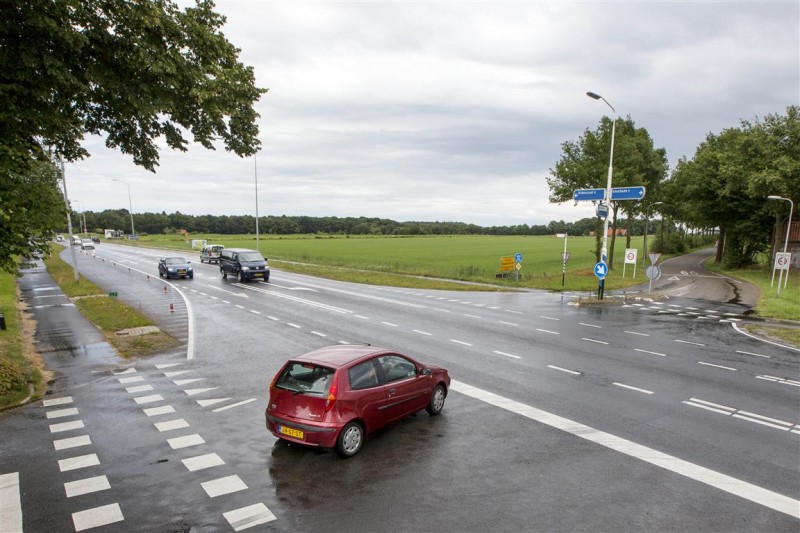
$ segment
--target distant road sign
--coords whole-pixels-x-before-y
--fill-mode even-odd
[[[604,204],[599,204],[596,209],[596,216],[603,219],[607,218],[609,213],[608,207]]]
[[[650,280],[659,279],[661,275],[661,270],[659,266],[655,265],[651,265],[646,268],[646,277]]]
[[[522,261],[523,259],[523,257],[521,253],[516,253],[514,257],[516,262],[518,263]]]
[[[625,260],[625,264],[635,264],[637,259],[638,249],[626,249]]]
[[[604,279],[606,276],[608,271],[607,264],[601,260],[600,262],[596,263],[594,267],[594,273],[598,279]]]
[[[661,256],[662,254],[663,253],[659,253],[655,252],[656,253],[649,253],[648,256],[652,264],[656,264]]]
[[[641,200],[645,197],[646,190],[644,186],[636,186],[632,187],[617,187],[611,189],[611,200],[615,201],[622,200]]]
[[[603,200],[605,196],[605,189],[600,189],[596,188],[594,189],[580,189],[574,190],[573,195],[573,201],[594,201]]]
[[[508,272],[513,271],[514,265],[514,258],[509,256],[500,258],[500,272]]]

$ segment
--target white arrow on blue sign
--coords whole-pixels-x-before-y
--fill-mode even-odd
[[[515,260],[518,264],[519,263],[522,261],[523,257],[521,253],[516,253],[515,256]]]
[[[605,196],[605,189],[597,188],[593,189],[580,189],[574,190],[573,195],[573,201],[596,201],[603,200]]]
[[[637,186],[633,187],[617,187],[611,189],[611,201],[628,200],[640,200],[644,198],[646,191],[645,186]]]
[[[598,279],[603,279],[606,277],[608,269],[606,263],[602,261],[599,262],[594,265],[594,273]]]

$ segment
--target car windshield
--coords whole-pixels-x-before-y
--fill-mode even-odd
[[[239,255],[239,261],[264,261],[263,257],[257,252],[240,252]]]
[[[295,393],[300,393],[326,395],[328,393],[334,372],[332,369],[320,366],[310,363],[290,362],[285,367],[276,381],[275,386]]]
[[[173,258],[166,258],[165,263],[169,265],[182,265],[186,264],[186,260],[183,258],[175,257],[171,257]]]

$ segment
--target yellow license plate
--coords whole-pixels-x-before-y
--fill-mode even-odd
[[[280,426],[279,431],[281,433],[293,437],[300,439],[303,439],[304,435],[303,431],[296,429],[284,426]]]

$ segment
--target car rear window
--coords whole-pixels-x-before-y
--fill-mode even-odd
[[[210,249],[211,252],[217,253],[221,252],[224,248],[224,246],[220,246],[222,245],[218,246],[212,246]]]
[[[328,393],[333,376],[335,370],[309,363],[293,362],[289,362],[284,368],[275,383],[275,386],[292,392],[326,395]]]

